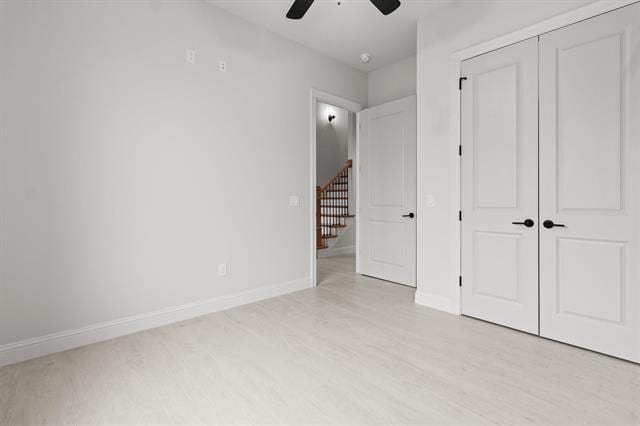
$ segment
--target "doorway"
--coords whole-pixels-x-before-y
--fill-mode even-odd
[[[416,151],[416,97],[412,96],[362,110],[362,106],[336,96],[312,90],[312,150],[311,154],[312,170],[312,270],[315,285],[319,284],[327,275],[339,269],[412,287],[416,287],[416,233],[417,223],[416,206],[417,202]]]
[[[331,260],[322,260],[345,255],[347,264],[350,256],[355,261],[355,243],[349,244],[348,228],[353,227],[355,233],[355,221],[349,218],[355,210],[355,189],[354,184],[357,179],[355,165],[356,123],[356,114],[364,108],[361,104],[317,89],[311,89],[311,115],[310,180],[311,184],[309,193],[311,217],[310,240],[310,248],[311,270],[313,285],[317,286],[319,282],[318,265],[321,259],[323,264],[332,264]],[[328,200],[322,201],[319,188],[324,188],[333,192],[323,191]],[[353,192],[351,199],[343,200],[344,190],[347,190],[346,194]],[[329,254],[319,255],[319,251],[329,249]],[[346,167],[346,160],[352,160],[352,167]],[[335,238],[324,238],[322,237],[336,234]],[[336,217],[322,218],[323,214]],[[343,224],[345,227],[331,226]],[[332,180],[336,185],[330,185]],[[341,238],[336,235],[341,232]],[[347,187],[351,185],[351,192]],[[328,199],[333,197],[341,199]],[[340,245],[336,245],[340,239]]]
[[[317,277],[319,285],[334,276],[335,272],[345,271],[355,273],[356,253],[356,232],[355,205],[356,193],[354,161],[356,152],[356,113],[341,107],[319,100],[316,104],[316,200],[316,246],[318,262]]]

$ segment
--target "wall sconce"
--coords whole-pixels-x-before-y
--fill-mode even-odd
[[[336,118],[335,114],[329,114],[328,116],[328,120],[330,123]]]

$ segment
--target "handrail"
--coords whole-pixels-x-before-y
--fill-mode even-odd
[[[323,193],[332,183],[342,177],[345,171],[346,170],[352,167],[352,160],[350,159],[346,161],[346,162],[338,172],[322,186],[321,185],[320,189]]]

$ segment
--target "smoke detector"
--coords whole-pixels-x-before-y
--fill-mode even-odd
[[[371,55],[367,53],[364,53],[360,55],[360,58],[361,62],[366,63],[370,62],[371,58]]]

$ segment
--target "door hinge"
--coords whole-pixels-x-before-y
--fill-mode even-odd
[[[459,287],[462,287],[462,276],[459,276]]]
[[[458,215],[459,221],[462,221],[462,211],[460,210]]]
[[[467,77],[460,77],[459,80],[459,90],[462,90],[462,82],[465,80],[467,80]]]
[[[462,145],[459,145],[459,150],[458,148],[459,156],[462,156]]]

